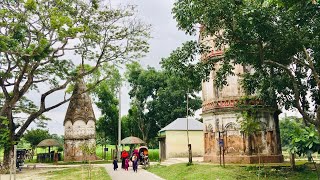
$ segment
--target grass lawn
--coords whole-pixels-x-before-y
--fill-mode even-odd
[[[182,179],[187,180],[187,179],[194,180],[192,179],[201,180],[218,180],[216,179],[225,180],[239,180],[245,179],[249,180],[254,179],[258,179],[258,174],[260,175],[260,179],[264,179],[281,180],[285,179],[296,180],[312,180],[317,179],[316,172],[309,170],[304,166],[300,166],[299,171],[294,172],[287,168],[277,168],[265,167],[260,170],[255,166],[242,167],[234,165],[227,166],[224,168],[217,165],[204,165],[196,164],[189,166],[185,164],[175,164],[177,165],[165,166],[158,165],[152,166],[147,170],[165,179],[170,180]]]
[[[68,162],[60,161],[59,160],[58,165],[70,165],[83,164],[87,164],[90,162],[86,161],[77,161],[73,162],[73,161]],[[95,161],[92,161],[89,163],[94,164],[103,164],[112,163],[112,161],[110,160],[99,160]]]
[[[86,166],[82,168],[81,167],[75,168],[68,168],[61,170],[56,170],[43,173],[40,174],[40,176],[42,176],[47,179],[54,180],[61,180],[61,179],[65,180],[84,179],[89,179],[88,172],[88,166]],[[107,173],[104,167],[93,167],[91,174],[91,179],[107,180],[111,180],[110,176]]]
[[[159,161],[159,149],[149,149],[149,159],[152,161]],[[115,146],[113,145],[107,145],[108,150],[106,153],[106,160],[112,162],[112,160],[111,151],[115,149]],[[46,153],[48,152],[48,148],[36,148],[35,153],[35,155],[32,161],[30,162],[35,163],[36,163],[36,158],[37,158],[36,154],[39,153]],[[103,147],[102,147],[98,145],[96,149],[96,155],[101,159],[103,159]],[[3,160],[3,149],[0,149],[0,162],[4,161]],[[124,149],[129,150],[129,146],[125,146]],[[57,150],[57,148],[55,147],[53,148],[50,149],[52,150]],[[63,157],[63,152],[61,152],[62,154]],[[27,161],[25,162],[29,162],[31,161]],[[137,147],[136,147],[137,149],[139,148]]]

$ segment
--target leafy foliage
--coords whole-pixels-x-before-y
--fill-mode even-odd
[[[188,52],[198,45],[194,42],[191,41],[186,43],[181,47],[172,52],[168,58],[162,59],[161,64],[164,70],[159,70],[149,67],[144,69],[137,63],[128,64],[126,75],[132,89],[129,93],[132,100],[131,106],[128,117],[126,118],[127,122],[131,126],[137,126],[144,140],[149,140],[155,138],[158,131],[179,117],[184,117],[188,114],[186,110],[187,104],[186,99],[187,93],[189,97],[189,106],[188,113],[191,117],[196,110],[200,108],[202,103],[201,99],[197,96],[197,92],[201,89],[201,80],[207,76],[210,68],[202,62],[198,63],[194,62],[196,58],[193,54]],[[130,131],[136,133],[136,129],[131,127]],[[201,48],[196,48],[197,52]]]
[[[99,140],[99,145],[105,145],[108,143],[113,144],[117,144],[118,130],[117,132],[118,127],[119,111],[118,107],[119,101],[117,97],[117,93],[122,81],[120,74],[118,70],[114,68],[112,68],[113,71],[109,73],[111,73],[110,78],[102,82],[94,89],[93,93],[97,98],[96,102],[97,107],[101,110],[102,116],[98,120],[96,124],[97,135]]]
[[[239,101],[237,105],[237,107],[239,107],[240,114],[238,117],[238,121],[240,125],[241,130],[247,135],[252,135],[256,133],[261,130],[261,123],[258,118],[258,114],[260,107],[256,98],[257,97],[251,96],[243,96]]]
[[[112,144],[116,144],[117,140],[118,119],[119,115],[118,106],[118,99],[113,95],[115,94],[111,93],[109,89],[101,89],[98,93],[98,95],[99,101],[97,102],[96,103],[99,109],[101,109],[102,115],[98,120],[96,124],[96,128],[98,135],[99,136],[107,141]]]
[[[189,0],[185,1],[176,1],[174,5],[173,12],[174,16],[178,23],[178,27],[189,34],[195,34],[200,23],[201,27],[201,42],[206,41],[206,38],[213,37],[215,42],[213,49],[225,50],[223,56],[219,57],[208,57],[206,61],[219,61],[219,65],[223,67],[217,70],[217,85],[221,86],[225,85],[225,81],[226,75],[231,74],[233,69],[232,64],[239,64],[246,68],[253,68],[254,70],[245,72],[242,83],[248,95],[255,93],[261,99],[268,105],[277,108],[279,106],[288,109],[294,108],[298,110],[308,124],[314,124],[319,132],[320,112],[319,90],[320,88],[320,66],[319,59],[320,55],[319,34],[320,30],[319,2],[314,0],[291,1],[283,0],[262,0],[258,1],[246,0]],[[306,98],[309,94],[311,98]],[[193,53],[192,49],[188,52]]]
[[[296,131],[300,131],[299,129],[304,126],[301,124],[303,123],[300,118],[292,117],[287,117],[283,119],[281,119],[279,124],[280,126],[280,130],[281,142],[282,146],[287,147],[291,144],[292,140],[292,136],[298,132]]]
[[[148,51],[149,25],[146,25],[136,18],[134,6],[126,6],[115,8],[99,1],[63,0],[33,0],[21,1],[3,0],[0,4],[0,81],[1,93],[4,97],[0,105],[0,116],[6,117],[9,122],[1,121],[0,126],[9,129],[9,138],[10,144],[19,139],[30,124],[43,116],[44,113],[60,106],[70,100],[70,96],[56,98],[56,93],[64,90],[77,79],[93,75],[92,88],[110,75],[101,71],[101,76],[93,76],[100,69],[107,68],[113,65],[125,64],[142,56]],[[15,110],[22,103],[26,108],[19,108],[26,118],[18,123],[22,126],[18,128]],[[32,92],[39,102],[32,102],[25,97]],[[9,152],[5,150],[5,165],[9,164]],[[79,74],[77,70],[79,65],[83,71]],[[85,68],[86,64],[90,64],[91,68]],[[50,97],[55,102],[47,102]]]
[[[23,136],[26,141],[29,142],[33,150],[34,149],[35,149],[38,144],[43,140],[45,139],[52,138],[52,137],[48,131],[49,130],[39,129],[30,129],[32,130],[27,130],[25,134]]]
[[[280,128],[283,145],[287,145],[289,148],[290,153],[295,153],[299,155],[299,156],[303,155],[307,155],[309,156],[314,152],[320,152],[320,138],[314,126],[310,126],[308,127],[303,124],[303,120],[298,118],[292,117],[286,117],[286,118],[280,121]]]
[[[2,149],[10,147],[9,140],[9,130],[6,128],[0,126],[0,149]],[[1,116],[0,117],[1,121],[5,127],[8,123],[8,121],[5,117]]]

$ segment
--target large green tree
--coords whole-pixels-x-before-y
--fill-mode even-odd
[[[20,139],[24,132],[30,124],[41,117],[45,113],[64,104],[70,100],[70,96],[56,97],[57,92],[63,91],[73,81],[91,74],[107,64],[122,64],[135,59],[139,57],[148,50],[147,40],[149,36],[149,26],[145,25],[134,17],[135,13],[134,7],[130,6],[115,8],[99,1],[71,0],[3,0],[0,4],[0,80],[1,92],[4,96],[0,110],[1,121],[0,128],[9,130],[7,145],[4,151],[4,164],[8,167],[10,160],[10,153],[13,149],[13,144]],[[33,104],[38,105],[23,113],[25,118],[18,127],[14,110],[19,104],[25,102],[30,92],[39,99]],[[90,64],[93,68],[75,73],[76,65]],[[104,71],[100,79],[96,79],[96,83],[107,77],[110,73]],[[54,102],[47,102],[50,97],[54,97]]]
[[[52,138],[48,130],[40,129],[30,129],[32,130],[28,130],[24,133],[23,137],[26,141],[30,143],[32,150],[31,154],[33,155],[34,154],[34,150],[36,147],[42,140]]]
[[[171,53],[169,57],[162,59],[161,64],[163,69],[159,70],[149,67],[145,69],[141,67],[138,63],[132,63],[127,66],[127,78],[132,88],[129,93],[132,100],[129,112],[128,119],[135,119],[133,125],[137,126],[141,133],[143,140],[148,141],[153,139],[157,136],[157,132],[177,118],[186,117],[187,113],[187,95],[189,100],[188,105],[189,106],[188,115],[191,116],[201,107],[202,101],[197,95],[201,88],[201,80],[207,76],[210,71],[210,65],[202,62],[195,62],[197,56],[192,53],[195,51],[199,51],[200,49],[196,42],[186,42],[182,47],[175,50]],[[188,50],[194,50],[191,52]]]
[[[126,77],[131,87],[129,94],[131,99],[131,106],[129,110],[128,117],[128,122],[129,126],[134,126],[137,128],[130,128],[131,132],[134,132],[134,129],[138,129],[140,133],[141,137],[144,141],[148,141],[149,137],[150,129],[155,125],[155,121],[150,119],[147,115],[149,110],[148,109],[147,104],[150,100],[155,98],[156,92],[162,82],[161,79],[161,74],[157,72],[154,68],[148,68],[147,70],[143,69],[139,63],[133,62],[135,63],[128,64],[127,67]]]
[[[95,93],[96,93],[98,99],[96,103],[97,106],[101,111],[102,116],[99,118],[96,124],[96,128],[98,136],[103,139],[107,140],[109,144],[117,144],[118,130],[119,108],[118,109],[119,101],[116,95],[117,95],[118,90],[114,88],[111,87],[108,82],[102,82],[98,87]]]
[[[198,31],[197,27],[202,26],[201,37],[204,38],[210,36],[215,37],[215,48],[224,50],[223,56],[218,60],[222,67],[217,72],[217,77],[216,82],[218,86],[224,85],[223,80],[228,74],[232,74],[232,68],[231,64],[240,64],[247,68],[254,68],[243,75],[243,85],[248,95],[255,94],[267,104],[276,108],[283,107],[287,109],[295,109],[299,111],[303,118],[306,124],[313,124],[320,131],[320,60],[320,46],[319,42],[320,34],[320,19],[319,2],[315,0],[204,0],[178,0],[175,4],[173,10],[174,16],[178,23],[179,28],[190,34],[194,34]],[[207,60],[218,61],[214,58],[209,56]]]
[[[280,121],[280,126],[282,145],[287,147],[292,154],[296,153],[300,156],[302,155],[306,155],[311,156],[312,153],[320,151],[320,138],[314,126],[312,124],[310,127],[306,127],[302,122],[302,118],[292,117],[286,117]]]

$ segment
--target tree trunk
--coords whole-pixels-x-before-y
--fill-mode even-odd
[[[275,124],[276,138],[275,137],[276,143],[275,141],[276,145],[275,154],[277,155],[282,154],[281,140],[280,135],[279,119],[279,115],[280,111],[278,109],[276,112],[275,111],[273,116]]]
[[[146,144],[147,142],[147,135],[144,133],[142,133],[143,138],[142,136],[143,139],[142,139]]]
[[[3,165],[6,170],[9,170],[10,168],[11,156],[11,152],[12,152],[11,148],[4,148],[3,159]]]
[[[12,156],[11,155],[13,154],[15,141],[16,141],[15,136],[15,126],[13,120],[12,113],[12,109],[7,107],[6,116],[9,122],[7,126],[7,127],[9,130],[9,135],[8,140],[5,144],[4,151],[3,160],[3,164],[5,169],[9,170],[11,161],[12,160]]]
[[[245,133],[242,133],[242,141],[243,153],[247,152],[246,151],[246,142],[245,137],[246,139]]]
[[[290,153],[290,164],[293,171],[295,168],[295,154],[294,153]]]
[[[247,135],[247,139],[246,150],[246,154],[248,155],[252,155],[252,141],[251,143],[252,139],[252,135]]]

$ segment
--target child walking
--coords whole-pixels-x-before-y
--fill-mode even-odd
[[[123,168],[127,171],[128,171],[129,163],[129,158],[128,156],[125,160],[125,168]]]
[[[118,169],[118,161],[116,156],[113,161],[113,167],[114,171]]]
[[[132,158],[133,166],[134,173],[135,172],[137,172],[138,164],[138,159],[136,155],[134,154]]]

